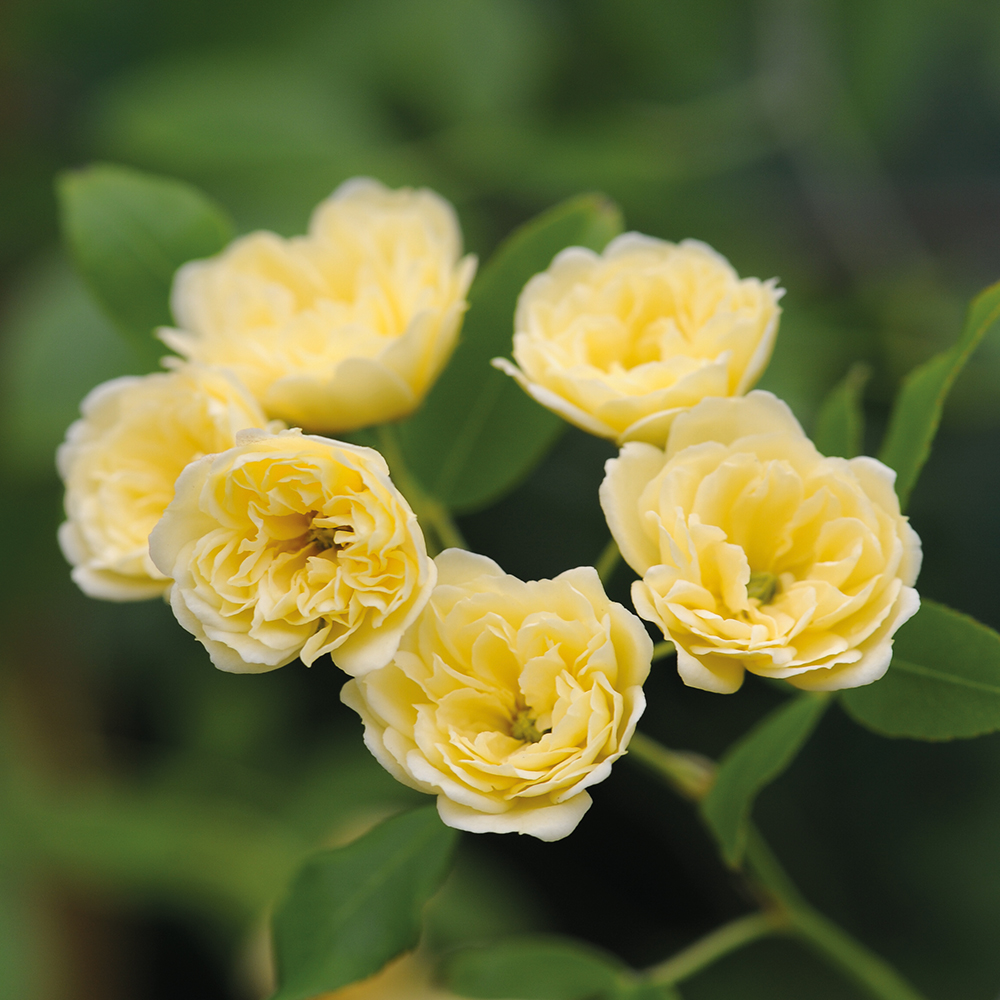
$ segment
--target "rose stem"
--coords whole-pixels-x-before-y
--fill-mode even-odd
[[[410,504],[419,521],[433,531],[437,551],[451,547],[467,549],[468,545],[447,509],[441,502],[429,495],[417,481],[406,465],[394,426],[383,424],[376,428],[380,450],[390,468],[393,479]]]
[[[646,970],[642,978],[647,981],[659,985],[673,985],[697,973],[727,954],[764,937],[786,928],[787,924],[781,913],[759,912],[736,919],[716,929],[665,961]]]
[[[656,662],[676,652],[676,648],[673,642],[667,640],[655,643],[652,656],[652,662]]]
[[[620,551],[614,538],[610,538],[594,564],[596,570],[602,583],[606,586],[622,559]]]
[[[670,982],[689,976],[722,955],[769,933],[784,931],[796,936],[876,1000],[925,1000],[894,968],[820,913],[804,899],[756,828],[750,825],[745,854],[748,886],[764,907],[757,924],[744,924],[748,917],[725,925],[648,972],[651,976],[668,969],[674,977]],[[706,795],[712,784],[713,763],[699,755],[670,750],[644,734],[636,733],[629,745],[629,753],[663,779],[677,794],[696,803]]]

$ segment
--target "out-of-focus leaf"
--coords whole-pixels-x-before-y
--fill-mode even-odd
[[[896,489],[904,510],[921,470],[929,455],[932,443],[941,419],[945,401],[954,381],[986,333],[1000,317],[1000,282],[983,290],[971,303],[963,330],[957,342],[950,350],[940,353],[909,373],[903,383],[895,402],[879,458],[897,472]]]
[[[467,838],[461,845],[447,880],[424,910],[422,945],[437,953],[459,946],[516,935],[544,932],[547,928],[548,905],[538,888],[528,876],[481,848],[478,838]]]
[[[10,312],[0,340],[0,414],[5,429],[0,448],[6,470],[30,478],[54,476],[54,454],[70,423],[79,416],[79,402],[96,384],[119,375],[141,373],[145,366],[131,346],[120,337],[96,307],[79,279],[62,259],[46,261],[29,272],[22,286],[12,291]]]
[[[822,695],[800,694],[771,713],[730,749],[720,763],[715,782],[702,804],[703,816],[718,840],[726,861],[733,866],[740,862],[745,846],[749,818],[756,795],[788,767],[819,721],[829,701]]]
[[[389,185],[429,183],[436,187],[436,175],[413,146],[394,139],[374,102],[346,81],[330,78],[330,51],[320,56],[309,51],[263,53],[259,49],[176,57],[141,66],[140,70],[115,79],[94,98],[89,118],[95,148],[101,157],[136,164],[151,170],[179,176],[219,195],[237,218],[241,229],[270,229],[289,236],[302,232],[311,209],[344,179],[356,175],[373,175]]]
[[[181,182],[111,165],[96,165],[61,175],[58,185],[64,238],[92,294],[121,332],[129,338],[152,369],[164,350],[152,337],[155,327],[171,323],[169,296],[174,273],[185,262],[217,253],[233,236],[232,224],[223,211],[197,189]]]
[[[14,876],[10,866],[6,865],[0,869],[0,1000],[45,1000],[46,986],[50,989],[57,985],[52,964],[59,957],[53,953],[45,954],[47,941],[43,940],[44,930],[31,907],[22,881]],[[42,985],[42,971],[45,966],[49,983]]]
[[[331,49],[341,72],[390,98],[393,104],[433,128],[524,105],[532,100],[545,80],[552,22],[539,7],[528,0],[422,0],[418,5],[406,0],[367,0],[363,3],[341,4],[331,20],[329,34],[320,36],[322,57],[329,61]]]
[[[875,683],[841,693],[840,699],[849,714],[856,720],[881,735],[931,740],[974,737],[1000,729],[1000,634],[965,615],[925,598],[918,613],[900,628],[895,637],[892,662],[886,675]]]
[[[508,939],[497,943],[462,949],[449,956],[443,964],[443,977],[449,989],[460,996],[488,1000],[584,1000],[591,997],[606,996],[626,985],[628,970],[612,957],[569,938],[539,936]]]
[[[585,195],[560,204],[517,230],[498,250],[474,282],[469,298],[470,305],[458,347],[450,363],[418,413],[400,426],[400,437],[408,466],[428,491],[452,509],[463,513],[487,506],[515,486],[547,451],[565,424],[527,396],[512,379],[489,366],[491,358],[511,351],[514,308],[525,282],[548,266],[554,255],[567,246],[577,245],[599,250],[623,228],[617,207],[599,195]]]
[[[871,375],[871,367],[861,361],[852,366],[842,380],[833,388],[824,401],[817,418],[814,441],[819,451],[824,455],[852,458],[862,453],[864,444],[864,415],[862,400],[864,388]]]
[[[573,190],[596,188],[618,192],[632,191],[636,185],[662,185],[717,174],[759,159],[770,151],[770,141],[753,110],[755,98],[748,87],[735,87],[686,104],[630,106],[569,121],[545,122],[525,116],[506,115],[468,120],[436,139],[437,148],[489,187],[537,198],[558,198]]]
[[[372,975],[398,954],[416,945],[420,934],[422,908],[444,879],[457,833],[441,823],[434,806],[427,806],[388,819],[347,846],[317,854],[301,868],[273,921],[279,988],[273,1000],[305,1000]]]
[[[865,331],[838,315],[817,309],[804,309],[790,302],[783,312],[773,355],[757,387],[772,392],[787,403],[804,426],[815,426],[819,406],[833,388],[836,373],[844,371],[857,359],[865,357],[866,343]]]
[[[682,1000],[681,996],[674,987],[667,985],[647,983],[641,983],[619,988],[609,995],[609,1000]]]
[[[225,804],[207,796],[160,789],[142,793],[101,786],[83,787],[68,793],[40,788],[37,782],[4,807],[17,812],[14,818],[20,851],[71,877],[92,880],[144,897],[169,901],[231,920],[246,921],[274,897],[309,848],[293,831],[258,811],[230,802]]]
[[[256,168],[287,169],[296,163],[326,161],[329,166],[328,191],[338,179],[338,162],[381,140],[378,114],[356,92],[333,85],[318,65],[310,65],[303,52],[270,54],[254,51],[221,53],[217,51],[143,64],[137,72],[119,78],[98,94],[90,116],[95,144],[109,155],[120,156],[155,169],[200,175],[241,174]]]

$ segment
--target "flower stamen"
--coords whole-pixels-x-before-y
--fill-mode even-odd
[[[528,709],[519,709],[512,723],[510,733],[512,738],[526,742],[535,743],[539,742],[544,734],[538,730],[535,719],[530,716]]]
[[[749,599],[759,601],[761,605],[767,605],[773,600],[778,586],[778,579],[775,574],[765,571],[752,572],[747,587],[747,595]]]
[[[349,525],[317,525],[315,521],[315,512],[307,533],[310,544],[314,544],[322,551],[333,549],[336,552],[344,548],[349,542],[343,538],[343,534],[353,534],[353,528]],[[342,536],[338,539],[338,534]]]

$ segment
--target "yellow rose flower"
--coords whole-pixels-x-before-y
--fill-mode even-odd
[[[191,365],[179,365],[174,371],[112,380],[95,388],[81,404],[82,417],[72,425],[57,453],[57,466],[66,486],[65,505],[67,520],[60,526],[58,538],[64,555],[73,567],[72,578],[88,596],[119,601],[147,599],[162,594],[169,586],[169,579],[155,567],[148,553],[148,536],[173,496],[176,478],[191,460],[232,447],[238,430],[266,425],[265,416],[251,396],[230,376]]]
[[[268,414],[314,431],[343,432],[404,417],[415,410],[451,356],[466,306],[465,297],[475,270],[475,257],[461,258],[461,235],[455,212],[445,200],[427,189],[392,191],[367,178],[347,182],[314,210],[308,235],[287,240],[262,231],[238,239],[216,258],[188,263],[176,273],[171,307],[180,329],[160,331],[163,340],[183,356],[233,370],[261,402]]]
[[[834,690],[872,683],[885,673],[892,655],[892,634],[919,608],[919,598],[913,587],[921,561],[920,540],[901,514],[894,489],[895,473],[874,458],[825,458],[817,452],[786,405],[769,393],[756,391],[740,399],[709,398],[675,420],[664,451],[644,443],[626,443],[618,458],[609,461],[600,493],[602,506],[623,557],[642,578],[633,584],[632,597],[640,616],[657,624],[677,648],[679,674],[689,686],[726,693],[739,689],[746,671],[783,679],[802,689]]]
[[[708,396],[740,395],[750,389],[763,372],[772,352],[780,311],[778,301],[783,294],[773,280],[741,279],[724,258],[702,242],[687,240],[677,245],[636,233],[627,233],[611,241],[601,256],[585,248],[570,247],[557,255],[548,270],[532,278],[521,293],[516,310],[513,354],[520,368],[500,357],[492,363],[516,379],[535,400],[589,433],[623,442],[637,440],[663,445],[674,416]]]
[[[437,556],[438,584],[423,614],[407,632],[392,663],[344,685],[341,699],[363,717],[367,746],[385,768],[404,784],[438,796],[438,811],[446,825],[474,832],[520,832],[546,840],[562,839],[573,830],[592,802],[585,789],[609,776],[612,763],[624,753],[645,703],[641,686],[649,671],[653,645],[640,621],[626,609],[607,598],[594,568],[581,566],[552,579],[525,583],[504,573],[491,559],[451,548]]]
[[[192,462],[177,480],[175,496],[149,538],[154,564],[174,581],[169,597],[177,620],[205,646],[217,668],[234,672],[262,672],[282,666],[299,656],[308,666],[327,651],[341,668],[353,674],[383,666],[395,653],[401,635],[425,605],[437,575],[413,512],[391,481],[386,463],[377,451],[319,437],[305,436],[298,429],[278,432],[248,431],[238,434],[233,449]]]

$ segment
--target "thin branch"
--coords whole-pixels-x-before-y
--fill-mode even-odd
[[[673,642],[666,640],[655,644],[652,657],[652,662],[656,662],[676,653],[676,648]]]
[[[408,501],[425,531],[430,528],[431,537],[426,538],[432,556],[445,548],[454,547],[467,549],[468,545],[446,506],[427,492],[412,474],[407,466],[394,426],[384,424],[376,428],[380,450],[388,465],[395,483]]]
[[[787,928],[787,921],[781,913],[759,912],[742,917],[716,929],[665,961],[647,970],[644,977],[650,982],[660,985],[672,985],[695,974],[726,955],[759,939]]]
[[[816,910],[801,894],[756,828],[750,825],[745,856],[748,887],[761,902],[764,911],[756,916],[770,920],[772,930],[783,926],[876,1000],[926,1000],[892,966]],[[715,764],[698,755],[671,750],[641,733],[635,733],[629,745],[629,754],[654,771],[683,797],[698,803],[708,793],[714,778]],[[736,948],[741,934],[760,929],[760,925],[748,924],[731,931]],[[722,935],[720,948],[728,942],[727,926],[715,932]],[[669,968],[674,956],[657,969]],[[691,947],[696,948],[714,936],[709,936]]]
[[[614,538],[611,537],[594,564],[602,583],[606,586],[611,578],[622,559],[620,551]]]

